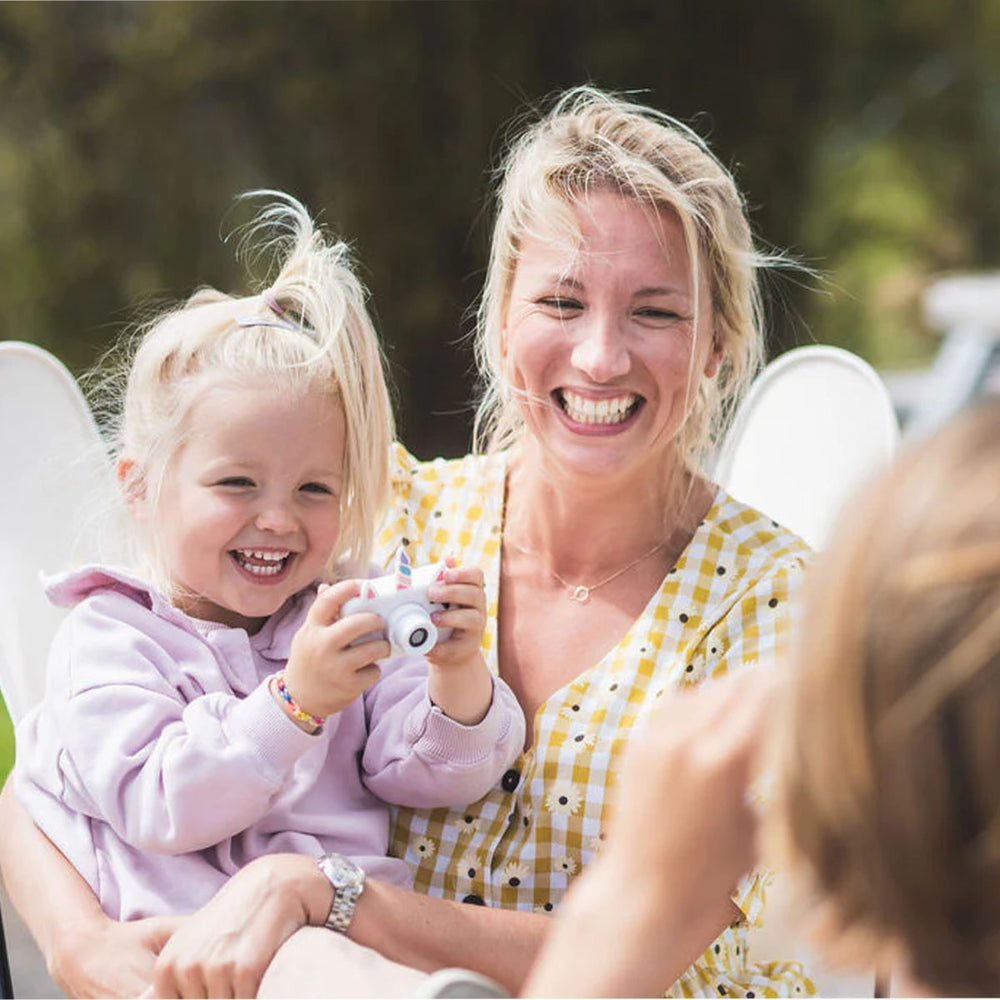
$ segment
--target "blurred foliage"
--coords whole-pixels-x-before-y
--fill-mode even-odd
[[[2,787],[14,763],[14,738],[13,727],[5,706],[2,700],[0,700],[0,787]]]
[[[856,5],[832,0],[775,0],[761,5],[715,0],[695,5],[649,0],[484,0],[436,3],[5,3],[0,9],[0,337],[40,342],[78,371],[91,364],[143,303],[180,297],[202,282],[237,291],[246,280],[222,237],[244,218],[232,197],[254,186],[289,190],[357,247],[398,388],[403,439],[420,454],[457,453],[468,445],[471,355],[464,341],[486,257],[490,170],[497,162],[506,123],[554,90],[587,80],[611,89],[641,90],[642,99],[692,123],[736,171],[763,241],[790,251],[820,274],[818,281],[773,278],[772,350],[814,340],[844,344],[878,363],[922,362],[935,345],[919,318],[919,296],[929,279],[945,270],[997,267],[1000,256],[1000,0],[878,0]]]

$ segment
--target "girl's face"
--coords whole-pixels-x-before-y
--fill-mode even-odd
[[[155,512],[142,500],[132,505],[133,514],[148,523],[177,596],[175,603],[191,616],[255,632],[288,598],[320,577],[338,538],[346,424],[339,402],[324,393],[290,394],[277,387],[231,382],[220,383],[208,389],[191,409],[187,419],[188,436],[167,467]]]
[[[630,476],[647,476],[673,454],[675,441],[701,378],[715,374],[720,356],[713,342],[713,316],[704,271],[697,313],[691,267],[680,222],[673,212],[654,209],[609,191],[591,191],[574,209],[584,242],[578,250],[531,238],[524,240],[511,286],[503,333],[503,351],[511,384],[528,395],[521,405],[526,427],[526,449],[539,448],[549,469],[555,464],[570,472],[612,480]]]

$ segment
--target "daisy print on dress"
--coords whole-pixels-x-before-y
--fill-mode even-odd
[[[470,814],[464,814],[458,821],[459,835],[470,835],[476,833],[481,829],[482,823],[481,819]]]
[[[578,867],[577,861],[568,855],[564,855],[553,860],[553,865],[556,871],[559,871],[569,876],[576,874]]]
[[[565,780],[554,781],[545,799],[545,806],[552,813],[560,815],[574,815],[580,808],[582,801],[582,797],[577,787],[571,781]]]
[[[458,873],[460,877],[474,880],[479,873],[481,862],[480,852],[470,849],[463,853],[458,862]]]
[[[414,850],[416,854],[420,859],[421,863],[426,860],[431,858],[435,855],[437,848],[437,844],[435,840],[425,837],[421,837],[414,842]]]
[[[502,870],[501,875],[502,882],[514,888],[516,888],[526,885],[529,881],[532,873],[532,869],[528,865],[513,861],[506,864]]]
[[[587,726],[581,724],[572,726],[567,734],[565,745],[579,752],[595,748],[597,741],[597,734],[589,730]]]

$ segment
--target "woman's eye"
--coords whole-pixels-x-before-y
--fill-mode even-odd
[[[325,495],[332,495],[333,493],[332,489],[323,483],[315,482],[309,482],[299,488],[304,492]]]
[[[560,314],[564,314],[579,311],[583,309],[582,303],[578,300],[573,299],[560,296],[547,296],[536,300],[540,306]]]
[[[678,313],[672,310],[652,307],[644,307],[636,310],[636,315],[640,318],[655,322],[666,322],[679,321],[683,319]]]

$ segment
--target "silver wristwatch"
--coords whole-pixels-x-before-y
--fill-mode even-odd
[[[363,869],[350,859],[335,853],[330,853],[320,857],[317,862],[320,869],[332,885],[334,893],[330,910],[324,926],[331,930],[341,933],[346,933],[353,917],[358,899],[364,890],[365,873]]]

